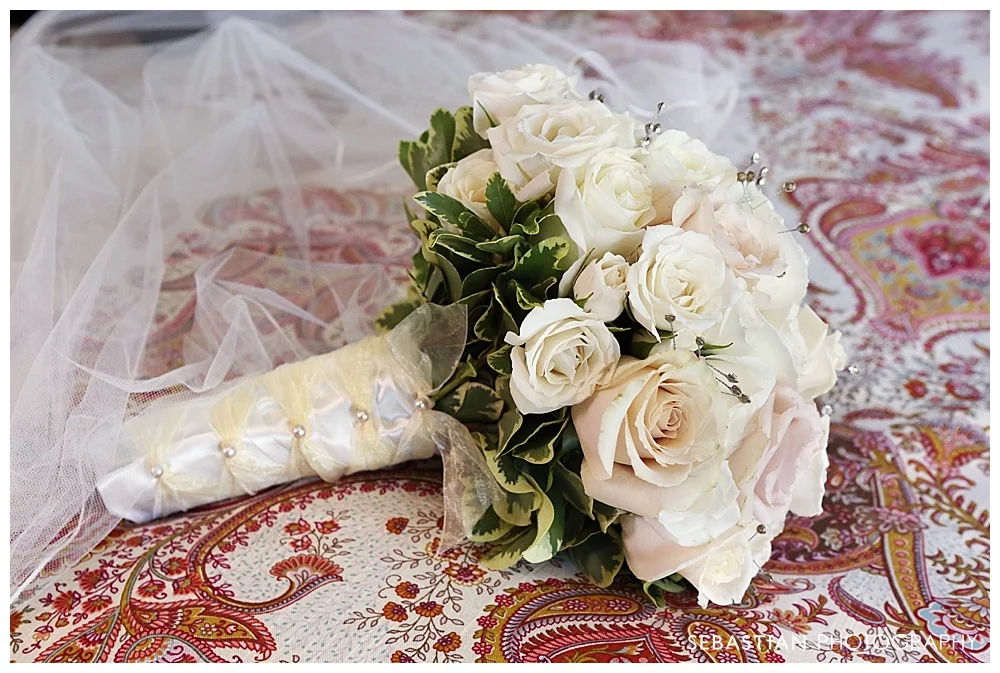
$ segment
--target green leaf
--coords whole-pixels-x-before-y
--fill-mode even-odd
[[[477,293],[484,290],[489,290],[492,295],[491,285],[500,273],[504,270],[504,266],[493,266],[474,270],[466,276],[463,282],[462,295],[466,296]]]
[[[522,423],[513,436],[505,442],[501,441],[498,446],[500,455],[515,452],[521,447],[537,443],[543,443],[554,442],[561,432],[566,422],[565,411],[560,411],[548,414],[534,414],[522,417]]]
[[[480,563],[489,569],[496,570],[502,570],[515,564],[521,558],[523,553],[534,544],[536,535],[535,526],[529,526],[520,530],[515,534],[506,538],[499,544],[491,549],[480,559]]]
[[[541,241],[532,247],[521,257],[515,263],[511,270],[502,275],[501,280],[509,278],[528,286],[534,285],[549,277],[558,278],[564,270],[560,264],[569,252],[570,244],[568,240],[559,237],[555,237]]]
[[[440,253],[445,250],[458,257],[471,262],[479,267],[491,261],[490,255],[477,249],[475,241],[460,235],[442,229],[432,233],[429,240],[430,247],[436,252]]]
[[[496,422],[500,417],[503,406],[503,401],[492,388],[478,382],[466,382],[437,401],[435,405],[435,410],[441,411],[464,423],[481,423]]]
[[[525,461],[535,464],[546,464],[552,461],[554,454],[554,450],[551,443],[531,443],[520,448],[515,455]]]
[[[502,314],[502,310],[494,295],[485,313],[474,323],[473,332],[476,337],[482,340],[492,342],[498,337],[503,321]]]
[[[587,576],[593,583],[602,588],[609,586],[623,565],[625,558],[619,537],[612,533],[597,533],[580,544],[568,550],[568,556],[580,572]]]
[[[517,243],[524,241],[523,236],[507,236],[494,240],[481,242],[477,244],[477,248],[485,252],[502,255],[506,257],[511,255]]]
[[[482,516],[472,529],[470,533],[470,540],[474,542],[491,542],[498,539],[510,531],[513,526],[499,517],[491,505]]]
[[[500,224],[504,231],[508,230],[514,222],[517,206],[517,202],[509,186],[498,171],[492,175],[488,181],[485,190],[487,208],[496,221]]]
[[[518,306],[524,310],[529,311],[534,308],[543,306],[544,301],[536,297],[528,290],[516,280],[512,280],[511,284],[514,289],[516,302]]]
[[[602,532],[607,533],[613,523],[614,524],[622,513],[620,510],[605,504],[598,501],[593,501],[593,513],[600,526]]]
[[[428,262],[438,267],[442,272],[444,277],[450,303],[458,302],[462,295],[462,278],[452,262],[446,258],[436,253],[425,243],[421,248],[421,253]]]
[[[441,108],[432,113],[428,135],[425,145],[428,149],[426,156],[426,171],[451,161],[452,149],[454,141],[456,126],[455,118],[449,110]]]
[[[633,357],[643,360],[649,356],[653,348],[660,343],[651,333],[644,329],[637,329],[632,331],[630,352]]]
[[[557,419],[540,423],[533,433],[522,442],[516,439],[510,444],[514,446],[511,450],[517,457],[534,464],[546,464],[553,460],[555,453],[555,443],[559,440],[566,422],[566,418],[557,418]]]
[[[493,370],[500,374],[510,375],[512,371],[511,354],[512,346],[505,344],[503,346],[487,355],[487,363]]]
[[[592,519],[594,502],[592,498],[586,494],[585,488],[579,475],[565,467],[561,462],[555,461],[553,468],[554,482],[558,491],[564,496],[569,504]]]
[[[539,225],[533,214],[537,212],[537,204],[535,211],[530,211],[527,219],[523,222],[515,222],[510,229],[510,234],[515,235],[528,237],[537,235],[539,231]],[[536,205],[534,204],[525,204],[528,205]]]
[[[513,526],[522,527],[531,525],[532,514],[538,507],[538,494],[533,490],[526,493],[515,493],[505,492],[499,501],[493,503],[494,509],[499,517]]]
[[[679,574],[673,575],[650,582],[642,582],[643,590],[646,594],[659,609],[665,607],[665,593],[675,594],[684,592],[691,588],[690,584]]]
[[[469,317],[469,321],[474,323],[471,312],[471,308],[482,307],[485,311],[489,302],[493,302],[493,297],[492,292],[488,289],[472,294],[465,294],[463,287],[463,297],[457,303],[468,306],[470,310]]]
[[[511,409],[502,416],[499,422],[498,427],[499,434],[498,445],[499,454],[506,453],[506,449],[508,444],[521,426],[525,418],[515,409]]]
[[[541,207],[538,201],[532,201],[530,202],[522,203],[516,209],[514,219],[515,223],[522,223],[526,222],[537,212],[541,210]]]
[[[456,125],[455,118],[448,110],[438,109],[432,114],[429,129],[423,133],[417,141],[403,141],[399,144],[398,157],[400,163],[420,190],[428,189],[426,179],[428,171],[451,161]]]
[[[492,474],[500,486],[508,492],[518,494],[532,493],[536,491],[529,482],[525,473],[518,465],[519,461],[512,457],[501,455],[494,449],[488,447],[483,449],[484,456]]]
[[[440,181],[450,168],[454,166],[454,162],[451,162],[429,169],[425,177],[425,183],[428,191],[436,191]]]
[[[501,329],[516,333],[520,332],[518,322],[514,320],[502,297],[498,288],[494,284],[494,297],[500,311],[502,320]]]
[[[600,533],[599,527],[593,520],[588,518],[574,507],[570,507],[566,509],[564,538],[561,547],[562,551],[580,545],[591,537]]]
[[[414,310],[425,302],[420,297],[411,297],[390,306],[382,312],[376,320],[376,328],[381,332],[387,332],[396,326]]]
[[[457,109],[454,115],[456,124],[455,129],[455,134],[452,152],[452,161],[458,161],[480,150],[489,148],[491,144],[474,130],[473,121],[473,110],[471,106],[464,106]]]
[[[523,558],[532,563],[538,563],[546,561],[559,552],[562,543],[565,526],[565,504],[559,494],[554,492],[549,494],[541,494],[543,499],[536,517],[536,538],[534,544],[522,554]]]
[[[428,191],[424,191],[415,195],[413,199],[442,222],[452,226],[455,230],[462,231],[479,240],[486,238],[491,238],[494,234],[493,230],[457,200],[440,193]]]

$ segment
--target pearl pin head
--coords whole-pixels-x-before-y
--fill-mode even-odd
[[[231,445],[223,444],[219,447],[221,452],[226,458],[230,458],[234,457],[236,453],[236,449]]]
[[[293,427],[291,431],[293,436],[297,439],[303,439],[306,435],[306,429],[302,424],[298,424]]]
[[[369,420],[369,413],[363,410],[356,410],[354,414],[355,418],[359,423],[363,423]]]
[[[151,476],[155,479],[159,479],[163,474],[163,469],[158,466],[153,466],[149,471]]]
[[[420,411],[424,411],[430,409],[432,405],[431,401],[425,397],[418,397],[414,403],[416,410]]]

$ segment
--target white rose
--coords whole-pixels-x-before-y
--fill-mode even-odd
[[[797,240],[798,234],[789,233],[781,236],[782,257],[786,264],[784,271],[780,276],[759,276],[752,292],[755,303],[765,317],[775,328],[780,329],[794,318],[807,293],[808,285],[808,258],[804,250]]]
[[[589,263],[580,273],[573,286],[574,297],[579,301],[585,301],[584,309],[607,322],[612,322],[622,313],[626,298],[626,277],[629,266],[624,257],[607,252],[600,258]]]
[[[833,388],[837,380],[837,372],[844,368],[847,358],[845,350],[840,342],[841,336],[839,331],[830,333],[828,325],[807,305],[803,305],[794,321],[789,324],[790,332],[789,339],[798,374],[798,389],[805,398],[812,399],[827,392]]]
[[[730,464],[736,479],[747,499],[752,518],[764,525],[764,535],[771,540],[782,531],[789,510],[799,516],[814,516],[821,513],[827,470],[829,463],[827,452],[829,433],[829,417],[819,415],[813,402],[803,396],[792,386],[782,380],[775,387],[766,404],[762,407],[744,440],[731,456]]]
[[[596,500],[657,521],[670,539],[680,546],[703,545],[739,521],[738,490],[725,462],[728,407],[735,402],[724,395],[712,369],[690,352],[665,346],[656,348],[645,361],[623,356],[612,379],[587,400],[573,407],[572,416],[584,455],[581,475],[586,493]]]
[[[491,176],[498,171],[490,149],[482,149],[464,158],[448,170],[438,183],[436,191],[459,201],[486,222],[497,224],[495,219],[488,210],[485,194],[487,184]]]
[[[573,101],[551,105],[526,105],[515,115],[487,132],[500,173],[512,186],[519,201],[528,202],[550,193],[554,187],[561,169],[579,167],[586,163],[592,154],[599,150],[611,147],[635,148],[634,120],[629,116],[614,113],[602,103],[596,101]]]
[[[770,556],[770,542],[768,538],[757,534],[753,526],[736,526],[722,538],[698,547],[678,547],[667,538],[655,520],[630,515],[623,520],[623,545],[630,570],[641,580],[654,581],[678,572],[699,590],[698,603],[704,609],[710,602],[724,606],[740,602],[753,579]]]
[[[671,222],[674,205],[686,186],[702,190],[711,191],[717,188],[735,184],[737,169],[727,158],[714,154],[700,141],[679,130],[668,130],[652,139],[643,160],[652,186],[655,215],[654,224]]]
[[[543,306],[532,309],[521,324],[519,334],[508,332],[505,339],[513,348],[511,354],[512,365],[511,394],[518,409],[523,414],[544,413],[582,402],[592,394],[597,386],[609,380],[613,374],[620,355],[619,344],[601,319],[586,312],[568,298],[547,300]]]
[[[581,98],[575,90],[576,76],[570,77],[551,65],[528,65],[520,68],[499,72],[478,73],[471,76],[468,83],[468,90],[472,101],[474,130],[484,138],[491,125],[499,124],[516,115],[523,106],[533,104],[546,104]]]
[[[682,230],[670,224],[646,228],[642,243],[642,251],[637,261],[631,265],[627,277],[628,301],[635,319],[660,340],[659,330],[673,330],[678,333],[677,346],[687,347],[694,342],[694,336],[702,333],[720,321],[726,308],[737,300],[742,287],[727,268],[721,254],[712,239],[702,234]]]
[[[750,185],[744,193],[742,184],[734,183],[722,190],[708,191],[690,187],[684,189],[672,209],[672,225],[710,236],[721,251],[727,265],[752,288],[762,276],[776,277],[785,272],[787,263],[783,254],[782,238],[791,236],[781,233],[787,229],[782,218],[754,185]],[[746,193],[750,195],[748,204]]]
[[[575,169],[562,171],[559,177],[555,195],[555,210],[572,241],[576,244],[580,263],[587,253],[602,255],[607,252],[629,256],[638,246],[642,239],[642,230],[652,217],[651,203],[652,193],[642,165],[633,158],[634,151],[620,148],[610,148],[593,153],[585,164]],[[577,267],[571,267],[565,276],[573,277]]]

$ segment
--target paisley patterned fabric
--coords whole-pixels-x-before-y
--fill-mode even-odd
[[[624,581],[602,590],[585,583],[565,558],[495,573],[478,564],[482,547],[441,548],[442,505],[439,464],[409,465],[396,472],[358,473],[334,485],[311,480],[140,526],[123,524],[74,568],[48,568],[48,586],[11,614],[11,659],[17,661],[989,661],[989,446],[988,431],[989,201],[988,16],[984,13],[636,13],[527,13],[518,18],[559,30],[593,30],[665,40],[685,39],[738,52],[753,74],[754,113],[767,162],[799,185],[789,203],[810,226],[811,306],[844,335],[857,375],[848,375],[824,401],[834,408],[825,514],[814,519],[790,519],[766,568],[740,606],[697,608],[694,595],[678,594],[661,610],[644,601],[639,587]],[[402,282],[413,240],[388,232],[387,223],[401,217],[396,194],[336,194],[317,184],[308,205],[319,222],[336,217],[338,232],[313,237],[328,259],[394,260]],[[288,243],[277,191],[205,206],[203,221],[254,249],[279,250]],[[154,371],[180,365],[180,343],[193,310],[191,270],[200,262],[198,240],[173,254],[161,305]],[[336,315],[320,298],[294,295],[305,288],[280,288],[319,315]],[[302,333],[322,351],[338,337],[301,324]],[[475,20],[475,15],[442,13],[425,19],[451,25]],[[268,269],[249,265],[241,274],[268,274]]]

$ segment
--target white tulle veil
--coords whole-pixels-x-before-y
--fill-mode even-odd
[[[542,62],[581,72],[581,90],[600,90],[611,106],[651,115],[658,101],[667,102],[663,125],[687,130],[739,161],[753,146],[735,64],[691,45],[656,43],[621,37],[549,33],[508,18],[490,17],[447,30],[433,18],[384,13],[250,13],[252,17],[205,12],[67,12],[36,16],[12,39],[11,124],[11,601],[26,597],[48,575],[79,559],[117,524],[94,489],[97,479],[136,457],[121,434],[122,422],[162,398],[201,394],[231,380],[355,341],[371,333],[374,315],[398,296],[414,244],[400,206],[411,187],[396,163],[397,140],[419,136],[434,108],[466,105],[468,74]]]

